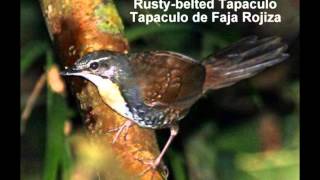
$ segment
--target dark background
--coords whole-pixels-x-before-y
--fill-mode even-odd
[[[299,179],[299,78],[300,47],[299,42],[299,1],[279,0],[277,12],[281,14],[284,21],[280,24],[272,24],[260,26],[252,24],[240,24],[228,26],[217,23],[196,24],[192,23],[178,24],[153,24],[148,26],[131,22],[129,11],[132,10],[133,2],[129,1],[115,1],[125,26],[125,32],[130,42],[131,51],[160,50],[176,51],[193,57],[200,60],[213,52],[247,35],[257,35],[262,37],[277,35],[282,37],[289,45],[290,58],[285,62],[267,70],[251,79],[243,81],[231,87],[211,92],[195,104],[186,118],[180,122],[180,132],[165,157],[165,161],[170,169],[170,179],[193,179],[197,180],[212,179],[224,180],[239,179],[273,179],[290,180]],[[48,34],[41,13],[38,1],[21,0],[20,23],[21,64],[27,64],[25,69],[21,70],[21,111],[25,105],[26,100],[40,75],[45,71],[45,51],[51,48]],[[24,131],[21,135],[21,179],[42,179],[44,160],[44,148],[46,140],[46,89],[44,89],[38,99],[32,113],[25,126]],[[168,136],[169,130],[162,130],[158,132],[160,147],[164,144]],[[75,115],[72,120],[75,128],[80,127],[82,123],[79,116]],[[160,13],[152,10],[143,13]]]

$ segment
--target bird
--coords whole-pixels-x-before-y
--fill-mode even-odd
[[[289,54],[284,52],[288,49],[287,44],[283,42],[281,37],[274,36],[262,38],[252,35],[241,39],[235,42],[200,61],[191,57],[176,52],[160,50],[132,53],[122,53],[103,50],[90,52],[84,55],[80,58],[71,66],[61,71],[61,75],[66,76],[78,76],[90,81],[96,86],[103,102],[119,114],[127,119],[122,125],[110,131],[117,131],[111,143],[116,142],[121,133],[126,133],[131,126],[135,124],[142,128],[157,129],[162,129],[166,128],[170,129],[170,136],[157,158],[146,163],[150,165],[150,169],[156,169],[159,165],[165,153],[179,130],[179,121],[187,115],[191,107],[202,97],[209,91],[228,87],[242,80],[249,78],[266,69],[288,59]]]

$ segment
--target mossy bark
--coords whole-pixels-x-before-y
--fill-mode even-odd
[[[123,27],[121,19],[113,2],[112,1],[92,0],[42,0],[41,5],[42,11],[45,18],[51,39],[53,41],[55,49],[63,66],[69,66],[74,63],[77,59],[86,53],[102,49],[119,52],[127,53],[129,48],[128,43],[123,34]],[[137,177],[140,179],[150,179],[152,175],[154,179],[163,179],[161,171],[151,172],[151,171],[142,176],[138,176],[148,166],[136,159],[143,159],[147,160],[154,159],[159,153],[159,151],[155,136],[154,131],[141,128],[135,125],[129,129],[126,140],[121,136],[115,144],[111,144],[114,133],[104,133],[109,130],[119,126],[126,120],[119,115],[102,102],[95,86],[91,83],[80,78],[69,78],[67,82],[78,102],[84,117],[84,123],[88,130],[90,142],[110,150],[112,156],[116,158],[122,170],[132,177]],[[99,173],[100,178],[105,175],[116,174],[113,172],[107,172],[112,170],[112,168],[107,168]],[[81,151],[76,148],[82,146],[75,146],[75,151]],[[105,177],[104,179],[109,179],[112,177]]]

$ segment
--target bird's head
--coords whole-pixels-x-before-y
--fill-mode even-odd
[[[118,84],[120,82],[120,78],[126,77],[128,72],[128,66],[127,57],[123,54],[116,53],[107,51],[97,51],[95,52],[89,53],[85,55],[79,59],[70,67],[61,72],[61,75],[66,76],[79,76],[84,78],[90,81],[99,87],[104,80],[109,80],[114,83]]]
[[[124,84],[128,84],[131,80],[130,70],[127,56],[123,54],[105,51],[97,51],[88,54],[84,56],[78,60],[70,67],[61,72],[61,75],[66,76],[77,76],[82,77],[92,82],[96,86],[103,101],[116,111],[126,118],[133,118],[128,108],[127,103],[124,98],[121,92],[123,88]]]

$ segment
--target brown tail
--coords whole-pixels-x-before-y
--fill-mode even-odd
[[[287,45],[283,43],[279,37],[269,37],[258,40],[257,36],[250,36],[239,41],[221,50],[213,56],[209,56],[203,63],[206,69],[206,77],[204,85],[204,92],[210,89],[217,89],[229,86],[234,84],[241,80],[251,77],[269,67],[279,63],[287,59],[289,55],[283,52],[287,50]]]

